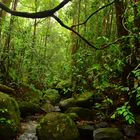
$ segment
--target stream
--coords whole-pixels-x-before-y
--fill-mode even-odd
[[[36,115],[34,116],[29,116],[21,121],[21,131],[19,137],[18,136],[17,140],[38,140],[36,136],[36,127],[40,118],[43,116],[41,115]]]
[[[35,114],[37,115],[28,116],[25,118],[21,120],[21,130],[19,135],[17,139],[15,140],[38,140],[37,136],[36,135],[36,127],[39,122],[39,120],[45,115],[43,114]],[[55,112],[60,112],[60,110],[59,106],[55,106],[54,109]]]

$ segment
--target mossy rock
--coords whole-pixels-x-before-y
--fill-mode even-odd
[[[120,132],[118,128],[98,128],[100,129],[96,129],[93,133],[94,140],[123,140],[124,138],[123,134]]]
[[[83,93],[79,95],[77,95],[74,99],[74,97],[67,99],[63,99],[65,100],[60,101],[59,105],[62,110],[64,111],[68,109],[70,107],[74,107],[78,106],[79,107],[83,107],[87,108],[92,107],[94,103],[93,100],[93,93],[91,92],[85,92],[87,93]]]
[[[51,104],[56,105],[58,102],[59,104],[59,102],[61,98],[57,90],[53,89],[49,89],[45,91],[45,93],[43,97],[43,102],[51,101],[50,102]]]
[[[42,91],[36,89],[28,85],[21,85],[21,87],[20,88],[16,90],[16,96],[17,94],[16,100],[17,98],[19,102],[22,101],[31,101],[36,100],[36,101],[41,99],[42,95],[43,95]]]
[[[56,88],[59,92],[61,97],[62,98],[66,99],[72,97],[72,87],[71,80],[62,80],[56,85],[55,90]]]
[[[65,113],[74,121],[78,121],[79,120],[79,116],[75,113]]]
[[[40,122],[39,126],[38,124],[36,131],[37,129],[37,136],[39,140],[79,140],[79,133],[75,123],[73,121],[69,116],[63,113],[53,112],[52,113],[48,113],[45,117],[44,116]]]
[[[79,117],[81,120],[91,120],[92,118],[92,114],[91,110],[87,109],[88,108],[76,107],[72,107],[68,108],[68,110],[64,113],[76,113]]]
[[[67,99],[60,101],[59,106],[62,111],[64,111],[68,109],[70,107],[75,107],[76,105],[76,99],[74,98],[71,98]]]
[[[94,94],[91,92],[87,92],[83,93],[76,97],[76,105],[80,107],[88,107],[86,108],[93,106],[94,102],[93,101]]]
[[[84,124],[80,124],[79,122],[79,125],[77,125],[80,135],[81,139],[88,140],[93,140],[93,131],[95,130],[94,125]]]
[[[41,108],[44,112],[48,113],[53,112],[55,111],[55,107],[49,103],[44,104]]]
[[[40,113],[41,111],[41,109],[39,103],[38,103],[31,101],[21,101],[23,102],[19,102],[19,108],[21,113],[21,117],[25,117],[30,115],[34,115],[36,113]]]
[[[15,138],[19,130],[20,124],[20,114],[18,105],[14,98],[10,97],[10,96],[5,94],[1,92],[0,93],[0,139],[3,140],[11,140]]]

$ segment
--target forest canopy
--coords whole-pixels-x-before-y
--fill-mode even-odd
[[[11,14],[11,15],[27,18],[40,18],[53,17],[60,25],[69,30],[75,33],[76,34],[85,42],[90,46],[96,49],[100,49],[98,48],[97,48],[93,45],[85,38],[82,36],[77,32],[70,27],[64,24],[61,20],[61,19],[56,16],[55,17],[55,13],[65,6],[67,3],[71,1],[72,0],[65,0],[63,1],[62,1],[59,5],[54,8],[53,9],[40,12],[33,13],[25,12],[19,12],[12,10],[7,7],[2,3],[0,1],[0,8],[5,11]],[[87,24],[85,23],[95,14],[101,10],[109,6],[115,2],[114,0],[113,2],[112,2],[108,4],[103,6],[91,14],[83,23],[79,23],[78,25],[72,25],[72,27],[79,26],[83,24]],[[110,45],[111,44],[104,46],[104,48]]]

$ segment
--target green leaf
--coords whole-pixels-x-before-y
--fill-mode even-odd
[[[135,121],[133,119],[129,119],[128,122],[130,125],[135,124]]]
[[[122,86],[121,91],[129,91],[129,88],[127,87],[123,87]]]
[[[126,122],[127,121],[131,118],[130,117],[128,114],[125,118]]]
[[[136,94],[136,98],[139,98],[140,96],[140,94]]]
[[[120,115],[123,114],[124,111],[123,110],[119,110],[116,112]]]
[[[123,114],[124,118],[128,113],[126,110]]]
[[[13,122],[11,120],[7,120],[6,122],[7,124],[11,124]]]
[[[111,117],[111,119],[115,119],[116,117],[116,113],[114,113]]]
[[[140,106],[140,101],[138,101],[137,104],[137,106]]]

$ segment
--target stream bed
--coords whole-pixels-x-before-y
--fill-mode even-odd
[[[21,131],[19,137],[18,136],[17,140],[38,140],[37,136],[36,135],[36,127],[38,123],[39,119],[43,116],[29,116],[29,117],[24,119],[23,121],[22,119],[21,126]],[[140,140],[140,135],[138,135],[134,138],[128,138],[125,140]],[[83,137],[79,139],[83,140],[89,140],[89,138]]]
[[[43,115],[37,115],[33,116],[29,116],[21,121],[21,131],[19,137],[18,136],[17,140],[38,140],[36,134],[36,127],[38,123],[38,122],[42,116]]]

